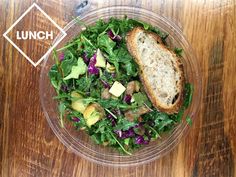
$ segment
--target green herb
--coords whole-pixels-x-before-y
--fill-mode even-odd
[[[192,120],[190,116],[188,115],[186,118],[187,123],[191,126],[192,126]]]
[[[103,99],[100,99],[96,101],[104,108],[108,108],[106,109],[113,108],[118,108],[127,110],[128,109],[133,109],[138,107],[139,106],[132,104],[134,105],[130,105],[126,103],[125,103],[120,100],[111,99],[107,100]]]
[[[110,114],[116,119],[118,119],[117,116],[116,116],[109,110],[105,108],[106,111]]]
[[[93,81],[94,81],[95,77],[94,79],[93,75],[89,76],[91,77],[81,77],[81,78],[76,80],[76,88],[81,91],[84,92],[88,92],[91,86]]]
[[[144,120],[148,121],[152,121],[154,124],[154,129],[159,133],[170,130],[171,129],[172,129],[175,123],[175,122],[172,118],[171,120],[171,116],[168,115],[168,114],[157,111],[153,111],[149,113],[148,113],[143,116]]]
[[[61,65],[60,64],[60,63],[57,53],[55,49],[53,49],[53,58],[57,66]]]
[[[135,103],[139,106],[143,105],[144,104],[145,104],[149,107],[153,106],[152,105],[147,96],[146,95],[146,94],[139,92],[138,93],[134,93],[133,96]]]
[[[62,79],[62,78],[61,74],[57,74],[59,73],[58,65],[53,65],[50,71],[49,70],[49,75],[48,73],[51,83],[56,90],[58,93],[61,87]]]
[[[72,66],[71,71],[71,73],[69,75],[64,78],[64,80],[72,79],[72,78],[76,79],[80,76],[78,75],[82,75],[86,73],[87,69],[87,65],[86,65],[81,57],[79,57],[77,63],[77,65],[76,66]]]
[[[77,60],[72,52],[72,51],[69,50],[65,52],[64,55],[64,59],[61,63],[60,65],[63,75],[63,76],[67,76],[70,73],[73,66],[76,65],[77,61]]]
[[[131,155],[133,155],[125,149],[117,139],[113,134],[114,133],[110,133],[111,135],[114,139],[119,145],[126,154]]]
[[[189,106],[192,101],[192,98],[194,89],[192,84],[188,83],[185,84],[185,90],[184,88],[185,93],[184,106],[186,108]]]
[[[128,146],[129,146],[130,138],[125,138],[124,140],[124,144]]]
[[[147,129],[151,130],[154,134],[152,137],[155,139],[156,139],[161,136],[159,134],[152,126],[150,126],[146,124],[147,125],[145,125]]]
[[[131,127],[135,126],[136,124],[136,123],[128,121],[128,120],[124,118],[120,118],[119,120],[118,118],[118,123],[117,124],[114,128],[114,130],[124,130],[122,131],[127,130]]]
[[[64,118],[66,106],[65,105],[62,101],[61,104],[60,102],[58,109],[59,107],[59,111],[60,115],[59,115],[61,127],[64,127],[64,119],[63,121]]]
[[[114,55],[113,50],[116,45],[116,43],[110,39],[108,35],[104,34],[98,37],[98,41],[97,44],[99,48],[105,50],[107,53],[108,54],[113,56]]]
[[[182,48],[174,48],[174,51],[177,56],[180,57],[182,56],[183,50]]]

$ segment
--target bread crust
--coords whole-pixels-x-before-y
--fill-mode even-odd
[[[139,66],[139,73],[140,79],[143,84],[145,90],[150,100],[153,104],[159,111],[164,112],[170,114],[177,113],[182,105],[184,92],[183,86],[185,81],[184,76],[184,70],[183,65],[179,57],[177,57],[175,53],[167,48],[163,43],[160,37],[156,34],[152,32],[145,31],[142,27],[136,27],[127,33],[126,40],[126,42],[128,50],[133,57],[136,62]],[[177,99],[174,104],[168,107],[164,105],[159,101],[155,95],[155,93],[151,87],[150,83],[147,80],[148,74],[147,76],[144,72],[144,68],[142,62],[138,56],[137,46],[135,43],[135,38],[137,33],[141,32],[141,31],[152,37],[153,39],[159,43],[159,44],[163,49],[164,50],[168,50],[173,56],[176,60],[176,68],[179,73],[181,77],[179,83],[180,81],[179,95]]]

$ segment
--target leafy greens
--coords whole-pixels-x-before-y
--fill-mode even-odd
[[[95,143],[113,147],[123,153],[130,155],[135,150],[155,139],[159,138],[162,133],[171,131],[180,120],[181,122],[184,110],[188,108],[192,101],[193,87],[190,83],[185,83],[185,96],[183,105],[177,114],[168,115],[155,109],[143,90],[142,86],[139,90],[132,94],[132,102],[131,95],[127,95],[123,93],[118,97],[113,96],[107,92],[114,82],[117,81],[126,87],[129,82],[139,80],[138,73],[138,67],[127,49],[125,38],[128,31],[137,26],[141,26],[146,30],[151,31],[160,36],[164,44],[168,35],[157,28],[141,21],[124,17],[123,19],[111,18],[106,22],[101,19],[97,21],[95,25],[86,27],[86,30],[82,31],[78,36],[69,42],[63,47],[54,52],[54,58],[55,62],[48,74],[52,85],[55,89],[58,95],[53,98],[59,101],[58,109],[60,114],[60,123],[64,127],[66,117],[73,125],[76,129],[86,131],[91,137]],[[98,49],[101,51],[103,58],[99,58],[106,61],[106,67],[96,67],[94,63],[98,62],[96,54]],[[84,114],[89,105],[94,105],[89,109],[95,109],[95,112]],[[129,111],[135,112],[137,116],[131,120],[128,116]],[[176,55],[181,56],[182,49],[175,48]],[[141,115],[137,113],[144,108],[148,108],[148,111]],[[189,124],[193,123],[189,115],[186,120]],[[96,119],[90,124],[87,123],[92,119]],[[57,56],[62,53],[63,58]],[[124,98],[130,98],[128,102]],[[94,72],[89,72],[90,68]],[[92,118],[87,115],[93,116]]]

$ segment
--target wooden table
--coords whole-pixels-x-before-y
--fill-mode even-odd
[[[235,76],[236,66],[236,4],[234,0],[216,0],[198,1],[194,0],[184,1],[179,0],[125,1],[127,4],[151,9],[173,20],[183,31],[195,51],[200,64],[203,81],[203,98],[198,118],[187,137],[169,154],[158,160],[142,166],[123,169],[99,166],[83,159],[68,151],[54,135],[47,123],[42,111],[39,98],[39,77],[41,66],[33,67],[2,35],[33,2],[28,0],[23,1],[17,0],[1,0],[0,5],[0,53],[1,57],[0,64],[0,168],[0,177],[12,177],[35,176],[39,177],[54,176],[73,177],[71,176],[94,177],[103,176],[112,177],[141,176],[152,177],[156,176],[165,177],[175,176],[176,177],[202,176],[216,177],[220,176],[225,177],[236,176],[236,137],[236,80]],[[35,1],[59,26],[64,27],[73,17],[75,8],[81,2],[77,1],[55,0]],[[125,3],[113,1],[90,1],[93,8]]]

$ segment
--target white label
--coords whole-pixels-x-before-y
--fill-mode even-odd
[[[47,57],[52,50],[58,45],[63,38],[67,35],[65,31],[47,14],[35,3],[33,3],[15,22],[11,25],[3,35],[26,59],[34,66],[36,67],[43,59]],[[27,30],[29,29],[13,30],[17,32],[13,35],[16,38],[11,38],[11,36],[8,36],[9,32],[13,29],[15,28],[18,23],[21,23],[21,20],[26,16],[34,9],[37,9],[38,13],[40,13],[40,17],[45,18],[50,21],[48,25],[50,26],[51,24],[57,28],[57,30],[61,32],[60,35],[59,39],[54,43],[53,42],[52,46],[47,44],[49,44],[51,40],[51,43],[55,37],[54,35],[57,35],[56,31],[49,31],[48,28],[40,28],[40,30],[33,30],[35,29]],[[28,43],[27,39],[28,40],[35,40],[35,44],[39,41],[39,43],[38,44],[43,45],[45,41],[45,50],[48,49],[45,53],[40,53],[36,56],[41,56],[41,58],[33,60],[30,58],[33,56],[28,56],[33,52],[29,53],[30,52],[26,50],[26,51],[22,49],[23,45]],[[21,45],[19,46],[16,45],[14,40],[17,40],[21,42]],[[38,16],[37,14],[33,14],[33,15]],[[35,45],[32,47],[37,46],[37,45]]]

